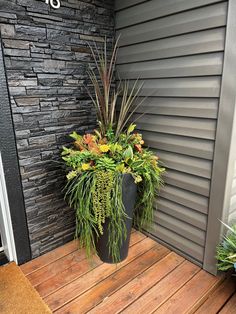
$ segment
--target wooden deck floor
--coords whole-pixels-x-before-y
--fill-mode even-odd
[[[78,250],[76,241],[71,242],[28,263],[21,266],[21,269],[54,313],[100,313],[104,314],[123,313],[161,313],[166,314],[199,313],[205,313],[209,314],[218,313],[224,314],[229,313],[236,313],[236,303],[235,284],[233,280],[220,277],[214,277],[200,268],[135,230],[132,234],[128,259],[117,265],[103,264],[98,258],[94,257],[92,263],[87,261],[84,250]]]

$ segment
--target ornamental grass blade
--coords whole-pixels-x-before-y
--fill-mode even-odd
[[[219,219],[220,222],[229,230],[235,235],[236,235],[236,231],[228,225]]]
[[[101,122],[103,126],[103,130],[107,130],[108,127],[113,124],[114,116],[116,105],[118,95],[114,94],[111,97],[110,93],[112,84],[113,75],[115,67],[115,63],[117,55],[117,50],[118,40],[117,40],[113,49],[111,58],[108,63],[107,42],[105,38],[102,54],[99,51],[98,46],[94,43],[94,48],[89,45],[92,55],[94,61],[99,75],[97,80],[94,70],[90,68],[89,76],[95,91],[96,99],[96,105],[93,98],[93,103],[95,107],[98,112],[97,116]]]
[[[119,135],[122,131],[133,114],[136,109],[143,103],[144,99],[133,108],[132,111],[131,109],[135,102],[138,98],[139,93],[143,86],[143,82],[137,87],[139,80],[137,79],[134,83],[130,92],[129,93],[129,88],[130,84],[129,81],[125,81],[123,90],[123,94],[120,111],[118,119],[116,136],[118,137]],[[131,113],[130,114],[130,109],[131,111]]]
[[[115,43],[112,51],[110,60],[108,62],[107,41],[105,39],[102,53],[100,52],[96,43],[94,43],[94,47],[89,45],[96,68],[98,72],[98,77],[95,75],[95,70],[90,66],[89,77],[94,89],[95,96],[89,94],[95,107],[98,121],[101,127],[102,136],[105,136],[108,129],[115,126],[116,131],[114,136],[117,138],[125,127],[128,121],[139,106],[143,103],[144,99],[134,106],[134,104],[143,86],[143,83],[139,84],[139,78],[131,85],[129,81],[119,82],[118,87],[111,94],[113,79],[115,68],[115,64],[117,57],[117,53],[119,37],[118,37]],[[122,92],[120,110],[117,116],[117,121],[115,121],[115,116],[118,109],[118,97]]]

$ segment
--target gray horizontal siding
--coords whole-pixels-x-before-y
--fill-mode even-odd
[[[211,180],[200,177],[192,176],[192,175],[177,171],[171,170],[169,169],[164,178],[166,183],[172,185],[172,186],[176,186],[186,190],[206,196],[209,196],[210,185],[210,181]]]
[[[163,212],[157,211],[155,211],[154,216],[154,221],[156,222],[160,225],[166,228],[175,232],[175,233],[180,235],[203,247],[204,246],[205,236],[205,232],[194,226],[177,219],[174,217],[167,214]]]
[[[214,140],[208,140],[196,138],[183,137],[181,136],[164,133],[160,133],[152,131],[150,132],[142,130],[143,137],[145,138],[145,142],[147,146],[161,150],[183,154],[195,157],[199,157],[205,159],[212,160],[213,156],[214,146]]]
[[[165,133],[172,134],[181,135],[189,137],[194,137],[208,139],[214,139],[215,135],[216,125],[216,121],[212,119],[196,119],[191,117],[167,116],[152,115],[146,114],[142,116],[135,114],[133,119],[138,119],[137,122],[138,128],[148,131],[152,131]]]
[[[118,10],[133,6],[134,5],[144,2],[146,2],[146,0],[128,0],[130,1],[124,0],[118,0],[120,1],[116,1],[115,4],[115,10]]]
[[[195,243],[189,239],[186,238],[169,229],[158,224],[153,224],[149,231],[154,236],[159,238],[163,241],[170,245],[174,248],[176,248],[181,251],[183,251],[183,253],[188,255],[192,258],[196,260],[201,263],[203,259],[204,253],[204,249],[202,246]]]
[[[174,152],[168,152],[157,150],[156,151],[156,152],[160,158],[160,159],[165,161],[165,165],[168,169],[172,169],[191,174],[197,176],[210,179],[211,177],[211,165],[212,165],[211,161],[203,159],[197,158],[191,156],[173,153]]]
[[[142,104],[137,108],[136,112],[139,113],[148,112],[148,114],[160,115],[179,116],[185,117],[206,118],[210,118],[215,119],[217,118],[218,104],[218,98],[184,98],[178,97],[180,98],[156,97],[152,97],[144,98],[140,97],[139,99]]]
[[[222,51],[217,53],[207,54],[203,54],[195,56],[189,56],[153,61],[149,61],[137,63],[132,63],[120,65],[117,66],[117,71],[122,78],[127,79],[134,79],[138,77],[141,79],[150,78],[163,78],[174,77],[197,76],[207,76],[210,72],[212,76],[213,75],[220,75],[222,72],[223,55]]]
[[[171,200],[179,204],[197,211],[207,214],[208,210],[208,198],[198,194],[193,193],[189,191],[181,189],[181,188],[168,185],[166,185],[164,189],[161,191],[160,196],[167,199]]]
[[[117,73],[121,78],[130,80],[131,84],[139,77],[143,85],[140,97],[146,97],[141,105],[134,114],[138,130],[142,132],[145,144],[153,149],[164,163],[167,170],[165,177],[165,185],[155,203],[155,211],[154,224],[148,231],[155,237],[199,263],[203,261],[212,171],[212,162],[214,154],[214,148],[224,54],[225,32],[227,9],[227,1],[207,0],[178,0],[120,1],[116,0],[116,24],[117,34],[120,34],[120,48],[117,60]]]
[[[150,79],[145,79],[143,87],[140,96],[154,96],[177,97],[219,97],[221,80],[221,76],[206,76],[202,77],[188,77],[172,78]],[[130,79],[130,85],[135,83]]]
[[[163,198],[161,196],[155,204],[156,209],[173,217],[177,217],[181,220],[202,230],[205,231],[207,222],[207,215],[204,214],[193,210],[189,208],[179,204]]]
[[[204,5],[215,3],[222,1],[223,0],[172,0],[158,1],[154,0],[142,3],[142,1],[129,1],[125,1],[123,4],[122,1],[117,1],[120,3],[116,6],[116,10],[120,9],[125,7],[126,2],[127,7],[131,3],[136,4],[141,3],[132,8],[128,8],[126,11],[117,12],[116,17],[116,27],[117,29],[144,22],[148,20],[157,19],[157,18],[190,9],[197,8]]]
[[[225,1],[225,3],[221,3],[210,6],[173,15],[150,21],[122,29],[117,33],[122,35],[119,42],[120,46],[129,45],[156,39],[179,35],[182,34],[201,30],[206,29],[224,26],[226,22],[227,5]]]
[[[218,51],[223,51],[224,49],[225,27],[220,27],[222,28],[210,29],[201,31],[193,33],[176,36],[174,37],[161,39],[143,43],[139,43],[129,46],[120,47],[117,63],[118,64],[142,61],[147,60],[156,60],[166,58],[170,58],[180,56],[193,55],[201,53],[206,53]]]

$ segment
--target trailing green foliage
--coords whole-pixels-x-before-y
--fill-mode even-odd
[[[216,257],[218,261],[217,265],[219,270],[224,271],[232,270],[236,271],[236,224],[235,224],[231,227],[225,224],[223,224],[227,227],[228,231],[226,235],[224,237],[222,241],[217,248],[217,253]]]
[[[149,226],[153,221],[153,208],[154,204],[153,203],[155,199],[158,195],[158,192],[163,183],[160,173],[158,176],[154,169],[147,167],[146,172],[142,171],[140,175],[142,178],[142,182],[138,186],[138,193],[139,197],[137,203],[137,209],[134,216],[134,223],[140,230]]]
[[[94,179],[95,182],[94,187],[91,191],[93,197],[92,198],[93,204],[93,209],[98,228],[100,234],[103,234],[103,224],[105,223],[105,219],[110,216],[112,215],[112,206],[111,202],[112,194],[111,192],[115,182],[114,177],[114,173],[108,170],[109,171],[101,171],[99,170],[95,172]]]
[[[82,172],[73,179],[69,181],[66,187],[66,197],[70,206],[76,210],[76,237],[79,237],[81,246],[86,248],[86,253],[89,258],[95,251],[96,253],[95,244],[96,238],[103,234],[103,226],[106,218],[109,218],[109,234],[108,248],[114,262],[119,262],[120,258],[119,253],[119,249],[124,238],[126,238],[126,232],[124,220],[127,216],[122,201],[122,176],[120,173],[108,171],[91,171],[90,173]]]

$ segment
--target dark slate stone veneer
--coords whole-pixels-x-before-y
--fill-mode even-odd
[[[84,87],[87,83],[88,79],[86,72],[91,56],[86,41],[101,43],[105,35],[111,41],[114,35],[113,0],[64,0],[60,9],[54,10],[42,0],[0,0],[0,18],[1,36],[3,41],[6,71],[11,98],[11,102],[25,202],[32,254],[35,257],[63,244],[73,238],[74,228],[74,212],[67,207],[63,199],[62,187],[65,181],[63,172],[59,163],[61,147],[69,141],[67,135],[72,129],[82,132],[91,130],[95,125],[95,117],[91,104]]]

